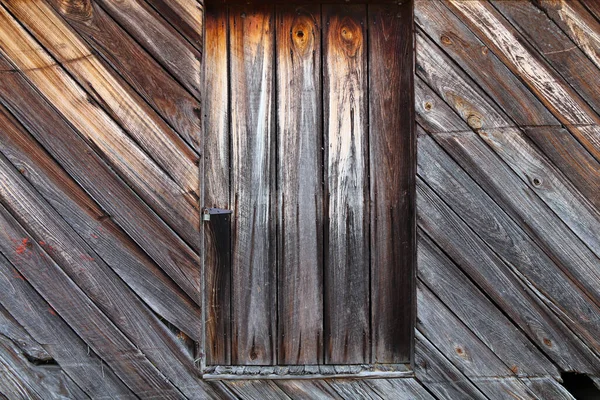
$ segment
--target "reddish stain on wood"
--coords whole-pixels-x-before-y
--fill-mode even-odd
[[[16,252],[19,254],[24,254],[26,250],[29,245],[29,239],[27,238],[23,238],[20,245],[18,247],[17,245]]]

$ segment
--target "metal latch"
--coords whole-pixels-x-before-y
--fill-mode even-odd
[[[230,214],[232,213],[232,210],[216,208],[211,208],[205,207],[202,212],[203,216],[203,221],[210,221],[211,215]]]

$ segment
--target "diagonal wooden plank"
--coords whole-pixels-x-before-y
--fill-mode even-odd
[[[366,380],[366,382],[372,389],[376,393],[383,399],[390,398],[398,400],[435,400],[435,397],[426,390],[416,379],[410,378],[406,378],[402,379],[374,379]]]
[[[233,219],[232,306],[232,363],[237,364],[271,365],[275,363],[277,342],[276,325],[276,278],[275,227],[276,215],[272,193],[274,188],[275,133],[274,44],[274,7],[264,6],[247,6],[231,9],[229,15],[230,45],[231,134],[231,202],[234,213]]]
[[[322,10],[323,42],[323,89],[326,205],[324,295],[325,307],[325,362],[330,364],[367,363],[371,361],[369,293],[369,227],[368,146],[367,58],[366,5],[323,5]]]
[[[442,199],[420,180],[418,184],[419,199],[419,225],[436,244],[461,268],[463,272],[476,282],[495,303],[549,356],[565,370],[579,369],[593,373],[598,369],[597,356],[563,323],[548,308],[548,303],[554,304],[544,298],[549,292],[540,292],[532,283],[535,279],[528,279],[505,263],[444,203]],[[513,243],[510,234],[515,231],[501,221],[501,213],[486,211],[470,201],[470,197],[462,196],[458,198],[464,208],[460,215],[465,216],[465,210],[473,216],[485,216],[480,225],[476,224],[477,232],[490,241],[490,226],[496,226],[493,236],[508,238],[508,243]],[[554,301],[559,305],[568,304],[580,312],[589,312],[589,305],[577,290],[572,287],[563,288],[564,278],[555,281],[555,290],[573,294],[574,305],[570,296],[561,292],[562,298]],[[558,305],[550,305],[551,309],[571,325],[572,319],[557,309]],[[451,186],[456,188],[455,192],[471,189],[477,192],[477,186],[462,187],[453,181]],[[529,263],[527,253],[522,253],[516,245],[512,244],[520,253],[524,263]],[[553,271],[542,263],[542,271]],[[495,249],[502,249],[498,245],[491,241]],[[586,324],[586,316],[578,325]],[[580,326],[577,330],[585,332],[585,328]],[[484,210],[474,214],[472,210]],[[498,235],[496,231],[507,233]],[[479,268],[486,264],[488,268]],[[482,225],[488,230],[481,230]],[[471,222],[474,217],[466,220]]]
[[[323,197],[323,141],[321,99],[321,51],[320,6],[316,5],[304,6],[290,5],[276,7],[276,56],[277,61],[276,82],[278,108],[277,112],[278,206],[278,362],[283,365],[323,363]]]
[[[202,53],[203,47],[202,36],[203,38],[202,28],[204,21],[204,7],[202,1],[182,0],[145,0],[154,7],[161,16],[171,23],[172,26],[182,35],[198,50]]]
[[[542,354],[528,338],[486,297],[432,241],[421,233],[419,239],[418,255],[419,277],[438,298],[483,342],[505,363],[520,376],[543,376],[548,375],[556,378],[560,376],[559,371],[546,356]]]
[[[100,56],[132,86],[183,138],[192,148],[198,150],[200,143],[200,127],[199,102],[189,93],[166,71],[96,3],[91,1],[79,3],[83,7],[61,7],[64,3],[59,0],[46,0],[50,4],[96,53]],[[187,5],[195,2],[186,1]],[[203,25],[198,21],[198,28]]]
[[[4,0],[5,5],[19,22],[24,25],[51,55],[86,91],[89,96],[128,133],[139,146],[146,153],[182,188],[183,192],[197,196],[198,192],[197,154],[177,135],[163,119],[114,72],[92,53],[92,49],[60,18],[44,0],[34,0],[27,2]],[[50,62],[37,67],[49,66],[54,61],[42,56]],[[32,40],[25,48],[35,46]],[[19,40],[28,40],[24,34]],[[13,52],[17,52],[22,48],[18,47]]]
[[[452,0],[446,3],[478,36],[516,75],[520,77],[539,98],[563,124],[572,125],[584,125],[597,124],[600,119],[578,94],[542,59],[526,46],[512,26],[488,2],[472,1],[460,1]],[[600,129],[580,129],[576,128],[571,130],[586,148],[596,159],[600,160]]]
[[[115,223],[112,219],[106,217],[105,213],[42,148],[7,111],[4,107],[0,105],[0,124],[2,128],[0,150],[32,185],[86,242],[127,284],[154,311],[194,339],[199,341],[200,323],[199,319],[200,313],[199,308]]]
[[[0,45],[2,52],[27,78],[95,148],[162,217],[190,243],[197,245],[198,214],[197,197],[183,189],[142,150],[109,115],[105,113],[63,69],[55,64],[53,60],[2,6],[0,8]],[[197,186],[197,175],[194,183],[189,184]]]
[[[320,380],[317,379],[313,380],[278,380],[274,383],[287,394],[290,398],[302,400],[310,400],[314,399],[321,400],[331,399],[336,400],[340,400],[343,398],[324,380]]]
[[[547,399],[566,400],[575,400],[575,397],[564,387],[555,380],[555,379],[543,377],[534,377],[530,378],[522,378],[521,380],[529,389],[533,393],[541,400]]]
[[[126,0],[117,2],[109,0],[94,0],[105,10],[168,71],[191,93],[198,99],[201,99],[201,89],[200,75],[202,55],[200,51],[196,49],[188,42],[144,0]],[[93,0],[84,0],[87,5]],[[195,29],[202,29],[198,25]]]
[[[399,6],[379,5],[372,4],[368,6],[368,24],[369,124],[370,234],[371,292],[371,342],[373,363],[400,363],[409,361],[413,331],[415,243],[415,202],[414,187],[416,142],[414,133],[413,92],[413,54],[414,50],[412,2],[406,2]]]
[[[123,399],[136,397],[115,374],[109,366],[104,367],[103,362],[71,328],[41,296],[35,291],[24,277],[9,262],[4,256],[0,254],[0,287],[0,302],[31,335],[34,339],[43,344],[48,353],[79,386],[88,395],[93,398],[105,399],[118,398]]]
[[[198,290],[195,283],[198,275],[199,258],[130,188],[93,150],[90,146],[26,81],[21,74],[6,72],[0,80],[0,100],[75,181],[82,186],[105,211],[103,218],[111,217],[194,301],[198,301],[197,296]],[[0,55],[0,69],[7,64]]]
[[[53,358],[44,348],[44,347],[28,334],[24,328],[16,321],[4,307],[4,306],[0,304],[0,335],[1,335],[15,343],[21,353],[30,361],[36,363],[48,363],[57,362]],[[13,270],[13,277],[18,276],[18,272]],[[7,265],[5,268],[10,269]]]
[[[291,398],[276,385],[273,381],[267,380],[232,380],[225,383],[226,386],[238,396],[242,399],[255,400],[288,400]]]
[[[415,375],[417,380],[434,395],[441,399],[471,399],[484,400],[488,398],[460,371],[426,338],[418,331],[416,332],[415,357]]]

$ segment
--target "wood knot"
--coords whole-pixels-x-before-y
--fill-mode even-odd
[[[543,343],[548,347],[552,347],[553,345],[552,341],[551,340],[547,338],[543,338]]]
[[[515,375],[518,374],[519,369],[517,365],[512,365],[510,368],[510,369]]]
[[[485,46],[482,46],[481,48],[481,52],[484,56],[488,55],[489,51],[489,48]]]
[[[532,182],[533,186],[538,187],[540,187],[542,184],[542,180],[540,178],[536,177],[535,176],[532,180]]]
[[[466,358],[466,354],[465,350],[461,347],[460,346],[456,346],[455,349],[456,352],[460,357],[465,358]]]
[[[358,23],[349,17],[344,17],[340,24],[338,37],[339,41],[338,45],[347,57],[355,57],[363,42],[362,30]]]
[[[425,111],[429,111],[433,108],[433,104],[429,101],[425,101],[423,106],[425,110]]]
[[[93,8],[91,0],[61,0],[59,6],[60,13],[67,18],[73,20],[82,21],[86,21],[92,18]]]
[[[468,115],[467,119],[467,123],[471,128],[476,130],[482,128],[483,124],[481,115],[473,113]]]
[[[449,36],[445,35],[441,35],[440,40],[442,44],[447,46],[451,46],[453,43],[452,39]]]
[[[290,35],[293,48],[297,54],[303,56],[307,54],[310,54],[314,46],[314,33],[312,27],[314,25],[309,17],[305,15],[298,15],[295,20],[290,31]]]

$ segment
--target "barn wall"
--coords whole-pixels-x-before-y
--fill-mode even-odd
[[[94,397],[227,398],[303,397],[344,398],[572,398],[557,382],[562,371],[576,371],[600,378],[600,213],[600,93],[600,9],[594,0],[470,1],[416,1],[416,110],[418,126],[418,313],[414,379],[202,383],[194,365],[193,348],[201,333],[199,299],[199,190],[202,34],[203,6],[191,0],[0,0],[0,398]]]

